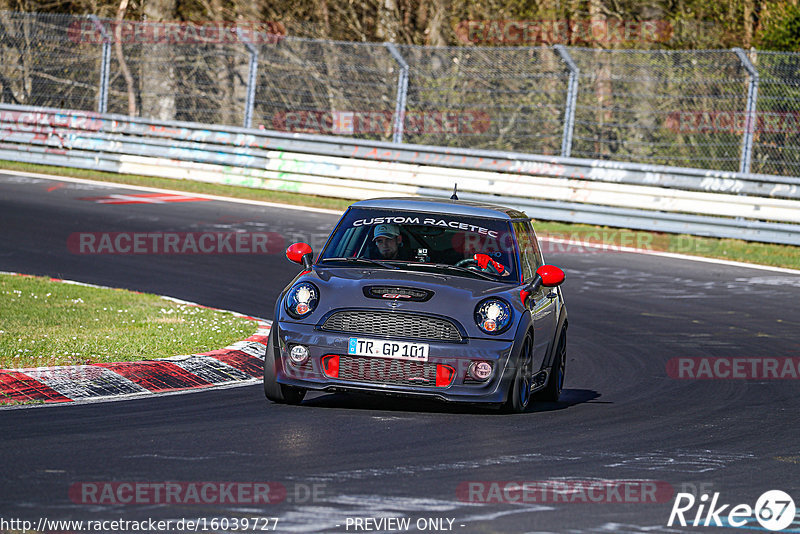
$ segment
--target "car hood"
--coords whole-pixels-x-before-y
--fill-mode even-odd
[[[312,271],[297,278],[294,282],[307,281],[318,286],[320,294],[318,307],[307,319],[299,322],[318,324],[324,316],[337,309],[348,308],[368,308],[385,311],[422,313],[450,317],[459,322],[469,337],[490,337],[477,328],[474,319],[474,310],[478,303],[488,297],[498,297],[510,304],[514,311],[515,321],[524,310],[520,298],[518,285],[446,274],[403,270],[341,267],[333,268],[315,266]],[[420,289],[432,293],[429,299],[423,302],[393,298],[371,298],[366,295],[364,289],[372,286],[384,286]],[[503,333],[492,337],[496,339],[514,338],[514,328],[510,328]],[[281,305],[280,320],[298,322],[287,315]]]

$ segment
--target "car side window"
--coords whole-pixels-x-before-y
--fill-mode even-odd
[[[528,230],[529,236],[529,240],[532,246],[533,259],[534,263],[534,273],[544,262],[543,257],[539,245],[538,238],[530,222],[526,222],[525,225]]]
[[[357,255],[367,244],[367,231],[362,228],[348,228],[343,231],[334,234],[328,247],[328,252],[325,254],[330,257],[348,257]]]
[[[535,271],[537,267],[534,247],[531,241],[527,223],[523,222],[514,222],[513,226],[520,252],[520,262],[524,282],[532,279]]]

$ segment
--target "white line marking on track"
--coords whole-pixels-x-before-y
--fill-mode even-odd
[[[791,274],[800,275],[800,270],[791,269],[772,266],[753,264],[721,259],[687,255],[681,254],[614,245],[613,250],[615,253],[622,252],[649,255],[653,256],[723,265],[735,267],[748,268]],[[540,241],[547,241],[566,245],[588,247],[588,248],[609,249],[609,244],[603,244],[587,243],[580,241],[543,237],[540,237]]]
[[[665,252],[658,252],[630,247],[615,247],[615,251],[619,251],[640,254],[645,254],[668,258],[737,267],[800,275],[800,270],[753,264],[748,263]],[[82,184],[92,184],[104,186],[162,193],[177,194],[184,194],[188,192],[182,191],[101,181],[17,171],[0,170],[0,175],[17,176],[26,176],[56,181],[65,181]],[[341,215],[342,211],[252,200],[197,193],[192,195],[213,200],[251,205],[335,215]],[[599,248],[608,247],[608,245],[597,244],[593,245],[577,241],[550,239],[554,242]]]
[[[173,190],[143,186],[68,177],[35,173],[0,170],[0,175],[25,176],[57,181],[65,181],[82,184],[91,184],[109,187],[179,195],[187,195],[186,191]],[[335,210],[277,203],[212,195],[192,192],[191,195],[196,197],[219,201],[270,207],[335,215],[341,215],[343,212],[339,210]]]

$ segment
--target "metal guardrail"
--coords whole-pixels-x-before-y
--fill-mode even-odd
[[[450,196],[454,182],[459,184],[460,198],[490,201],[515,206],[540,219],[800,245],[800,177],[782,177],[513,153],[390,143],[180,122],[169,122],[114,115],[0,104],[0,159],[201,181],[352,199],[401,195]]]
[[[733,49],[701,50],[659,49],[665,41],[634,38],[636,48],[605,49],[570,46],[427,46],[303,39],[305,24],[278,26],[267,23],[121,21],[93,16],[2,11],[0,29],[0,102],[90,111],[134,114],[160,120],[270,128],[283,131],[336,135],[381,141],[542,154],[777,175],[800,175],[800,53]]]

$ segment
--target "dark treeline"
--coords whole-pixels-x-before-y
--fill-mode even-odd
[[[268,21],[278,23],[289,35],[350,41],[390,41],[403,44],[432,45],[488,45],[495,46],[557,44],[610,48],[649,48],[700,49],[737,47],[792,51],[800,51],[800,8],[794,0],[588,0],[291,0],[115,0],[0,0],[1,10],[81,14],[93,13],[103,17],[132,20],[201,22],[208,21]]]

